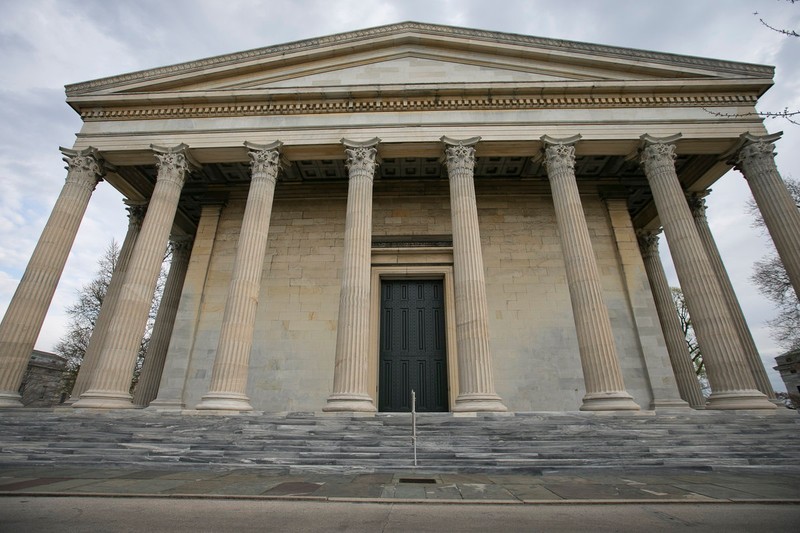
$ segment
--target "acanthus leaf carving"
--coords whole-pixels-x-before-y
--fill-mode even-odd
[[[251,160],[251,171],[254,176],[257,174],[266,177],[274,182],[277,178],[278,173],[281,167],[281,155],[279,149],[265,149],[261,150],[249,150],[248,153]]]
[[[575,163],[575,147],[571,144],[551,144],[545,148],[545,163],[548,173],[563,169],[574,169]]]
[[[475,150],[473,146],[457,144],[459,145],[447,145],[445,151],[445,160],[448,172],[451,175],[460,172],[469,172],[471,175],[474,171],[475,163]]]
[[[355,174],[365,174],[371,177],[374,175],[374,171],[377,164],[377,149],[373,146],[355,146],[344,149],[347,156],[346,165],[351,176]]]
[[[738,165],[754,161],[760,161],[768,158],[771,159],[775,157],[775,144],[762,141],[747,143],[738,153],[736,159]]]
[[[675,151],[676,147],[674,144],[661,142],[653,142],[647,144],[641,153],[641,163],[645,169],[645,173],[649,175],[654,172],[657,168],[667,165],[674,167],[674,162],[677,157]]]
[[[656,256],[658,255],[659,237],[660,230],[653,231],[645,230],[638,230],[636,233],[639,246],[643,257]]]
[[[156,158],[156,166],[158,170],[158,181],[165,180],[174,182],[182,185],[186,173],[189,169],[189,163],[185,154],[181,150],[174,152],[168,152],[164,153],[156,152],[154,154]]]

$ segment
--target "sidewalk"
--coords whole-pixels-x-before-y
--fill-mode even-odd
[[[248,499],[284,499],[328,501],[359,501],[385,503],[469,503],[538,504],[683,502],[690,503],[800,503],[800,469],[789,471],[769,468],[681,469],[649,468],[623,469],[568,469],[544,471],[540,474],[463,474],[418,472],[353,474],[285,471],[285,473],[254,468],[220,469],[141,469],[54,467],[0,467],[0,496],[77,496]]]

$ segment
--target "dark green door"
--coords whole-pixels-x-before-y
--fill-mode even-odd
[[[415,390],[418,412],[448,411],[443,284],[442,280],[382,280],[381,287],[380,370],[379,381],[379,411],[406,412],[411,410],[411,390]]]

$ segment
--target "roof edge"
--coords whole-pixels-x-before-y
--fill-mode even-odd
[[[131,81],[147,81],[168,75],[195,71],[210,67],[223,66],[245,60],[250,60],[332,44],[349,42],[373,36],[384,36],[411,30],[433,34],[445,34],[511,44],[533,45],[547,49],[578,52],[591,55],[613,56],[623,58],[644,60],[658,63],[691,67],[703,67],[738,74],[761,77],[774,77],[774,66],[745,63],[598,44],[556,39],[435,24],[407,21],[352,31],[248,50],[138,71],[66,85],[65,89],[68,96],[74,96],[96,89],[110,88]]]

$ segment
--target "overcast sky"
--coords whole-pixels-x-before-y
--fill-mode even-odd
[[[783,36],[762,26],[759,17],[776,27],[800,29],[800,5],[783,0],[681,0],[657,1],[571,0],[567,2],[532,0],[401,0],[393,1],[343,0],[0,0],[0,65],[3,74],[0,86],[0,316],[4,313],[66,176],[58,146],[71,147],[82,121],[65,103],[64,85],[134,71],[298,40],[409,20],[763,64],[776,66],[775,86],[762,98],[760,110],[800,109],[800,39]],[[786,390],[771,366],[782,349],[776,345],[764,323],[774,315],[773,305],[758,293],[750,280],[753,262],[769,252],[769,238],[752,228],[744,207],[750,195],[742,175],[733,170],[718,181],[708,201],[709,221],[775,388]],[[63,309],[75,299],[76,291],[92,277],[99,257],[112,238],[122,242],[127,223],[120,195],[103,182],[94,193],[36,347],[49,351],[64,333],[67,319]],[[785,131],[777,146],[779,167],[784,175],[800,177],[800,127],[781,120],[767,121],[769,132]],[[677,284],[666,247],[661,252],[672,284]]]

